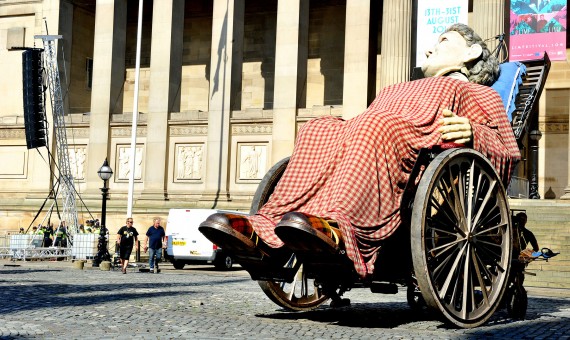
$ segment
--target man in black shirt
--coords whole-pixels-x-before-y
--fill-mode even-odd
[[[119,255],[123,274],[126,274],[126,271],[131,253],[134,245],[138,242],[138,234],[137,230],[133,226],[133,219],[129,217],[126,221],[126,225],[120,228],[117,234],[117,243],[119,246]]]

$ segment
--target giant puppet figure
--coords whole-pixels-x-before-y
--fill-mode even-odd
[[[317,118],[304,124],[299,133],[289,164],[269,200],[255,215],[244,217],[231,214],[214,214],[201,224],[199,229],[211,241],[239,257],[259,261],[257,268],[280,266],[294,252],[304,252],[305,258],[310,258],[310,253],[332,252],[341,248],[354,265],[355,272],[362,278],[371,277],[379,249],[401,224],[400,207],[401,196],[420,149],[447,142],[463,144],[480,152],[489,159],[504,182],[508,180],[512,168],[521,157],[499,95],[489,87],[498,77],[499,70],[498,63],[480,37],[467,25],[455,24],[440,36],[436,45],[425,53],[429,56],[421,69],[427,78],[390,86],[382,90],[370,106],[361,114],[348,120],[332,117]]]

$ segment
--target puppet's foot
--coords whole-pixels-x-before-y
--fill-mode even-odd
[[[248,219],[244,216],[226,213],[217,213],[210,216],[203,222],[199,225],[199,231],[207,238],[225,251],[246,256],[261,257],[262,255],[260,251],[256,246],[255,241],[257,237]]]
[[[307,214],[298,212],[291,212],[284,215],[280,222],[276,225],[275,232],[277,235],[285,244],[290,249],[296,253],[329,254],[338,254],[342,246],[342,237],[339,229],[333,227],[325,220],[321,218]]]
[[[274,272],[278,272],[285,262],[291,257],[292,253],[289,249],[283,248],[272,248],[257,236],[249,221],[245,216],[226,213],[217,213],[208,217],[206,221],[202,222],[199,227],[199,231],[208,239],[229,254],[245,269],[249,272],[253,279],[257,279],[261,277],[275,276]]]

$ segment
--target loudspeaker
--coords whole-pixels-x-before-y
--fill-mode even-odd
[[[22,57],[23,81],[23,94],[24,116],[25,127],[27,147],[29,149],[47,146],[47,125],[44,107],[43,75],[42,58],[41,59],[42,50],[38,49],[30,49],[23,52]]]

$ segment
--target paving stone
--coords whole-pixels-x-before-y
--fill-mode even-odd
[[[117,271],[78,270],[67,264],[24,263],[19,267],[5,267],[0,260],[0,339],[24,338],[67,339],[166,339],[173,338],[196,339],[379,339],[421,339],[488,338],[516,339],[527,338],[570,338],[570,298],[557,296],[547,297],[530,295],[526,321],[512,321],[504,310],[498,310],[488,323],[475,329],[456,329],[438,320],[434,312],[414,312],[408,308],[404,288],[396,295],[373,294],[367,289],[354,289],[344,295],[352,301],[351,307],[332,309],[326,304],[307,312],[288,312],[272,303],[243,270],[216,272],[205,266],[192,266],[179,272],[164,264],[161,276],[130,270],[126,276]]]

